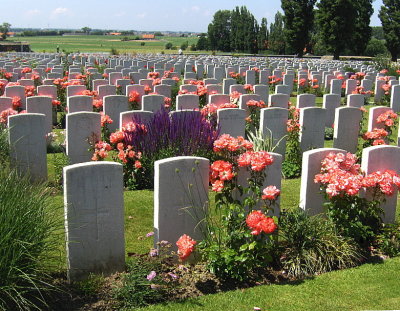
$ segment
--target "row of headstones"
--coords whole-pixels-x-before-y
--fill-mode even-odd
[[[77,280],[86,277],[91,273],[111,274],[125,269],[124,214],[122,164],[108,162],[98,162],[71,165],[64,168],[64,184],[65,220],[68,268],[68,275],[71,280]],[[209,160],[195,157],[175,157],[155,162],[154,219],[154,243],[157,248],[157,242],[168,241],[174,245],[181,235],[186,234],[197,240],[202,240],[202,235],[199,224],[204,217],[208,204]],[[323,213],[324,196],[320,192],[319,185],[314,183],[314,176],[320,172],[322,159],[332,152],[346,152],[345,150],[324,148],[309,151],[304,154],[299,205],[311,215]],[[398,172],[400,168],[400,148],[392,146],[375,146],[367,148],[363,151],[361,168],[367,173],[389,169]],[[262,186],[273,185],[280,189],[282,184],[280,179],[282,159],[281,155],[272,153],[275,162],[266,169],[267,176]],[[385,223],[391,223],[395,221],[397,198],[397,192],[382,204],[384,212],[383,219]],[[273,215],[280,216],[279,201],[274,208]],[[246,174],[242,174],[242,181]]]
[[[37,180],[47,180],[46,136],[51,130],[51,101],[49,97],[32,97],[32,105],[28,104],[28,113],[10,116],[9,121],[10,144],[14,146],[13,159],[22,172],[30,170],[33,178]],[[77,112],[66,114],[66,152],[71,164],[86,162],[92,159],[91,145],[101,138],[101,114],[93,112]],[[334,134],[333,146],[353,153],[357,151],[359,132],[359,126],[362,116],[360,109],[353,107],[341,107],[335,109]],[[300,147],[302,152],[315,148],[320,148],[324,147],[325,120],[328,109],[324,108],[310,107],[300,109]],[[260,109],[260,131],[264,137],[270,137],[276,146],[275,152],[284,156],[286,149],[286,144],[288,109],[277,107]],[[149,122],[155,113],[148,111],[128,111],[127,97],[115,95],[106,97],[105,108],[121,127],[138,118],[145,123]],[[228,108],[217,110],[217,116],[221,134],[229,134],[234,137],[245,136],[245,119],[247,114],[246,109]],[[372,107],[369,112],[368,131],[382,127],[382,125],[376,122],[377,117],[391,108],[385,107]],[[172,112],[173,116],[185,118],[186,114],[201,113],[198,111],[186,110]],[[47,115],[42,112],[46,109],[50,110]],[[108,109],[108,98],[110,98],[110,109]],[[400,144],[400,133],[397,143]]]
[[[271,68],[274,69],[278,65],[288,65],[288,63],[271,62],[268,69],[266,62],[246,62],[241,64],[234,65],[228,62],[223,66],[215,67],[215,63],[205,64],[201,61],[197,60],[187,60],[185,64],[181,59],[167,62],[159,58],[152,61],[138,60],[120,60],[119,65],[117,59],[111,59],[109,62],[109,67],[104,70],[108,74],[121,72],[126,77],[129,73],[133,71],[137,73],[141,71],[147,71],[143,67],[149,68],[154,67],[154,71],[159,71],[162,75],[164,70],[168,70],[173,66],[179,74],[183,70],[188,79],[203,78],[205,72],[208,78],[215,78],[219,80],[229,76],[229,73],[233,71],[242,74],[246,74],[246,82],[250,84],[255,84],[255,71],[249,70],[251,67],[250,63],[254,66],[258,66],[262,69],[259,78],[261,84],[268,83],[268,76],[272,74],[282,79],[282,72],[280,68],[271,72]],[[311,75],[316,79],[321,80],[320,83],[325,81],[324,76],[339,68],[335,67],[324,67],[320,66],[319,71],[311,71]],[[51,78],[61,78],[63,73],[63,69],[61,65],[55,65],[48,77]],[[83,64],[81,63],[69,66],[69,70],[70,74],[81,74],[82,65],[87,66],[93,65],[93,63]],[[23,68],[13,68],[13,64],[8,63],[8,65],[4,64],[6,69],[13,69],[13,72],[18,73]],[[284,67],[293,69],[287,69],[286,74],[289,76],[294,74],[294,69],[299,66],[290,67],[286,66]],[[98,77],[99,73],[96,68],[88,68],[88,71]],[[374,70],[366,66],[357,65],[360,70]],[[37,72],[42,73],[43,67],[38,66]],[[196,67],[196,73],[192,71],[192,67]],[[341,71],[343,75],[346,73]],[[296,64],[295,62],[290,64]]]
[[[242,66],[255,66],[260,67],[266,64],[266,58],[237,58],[225,56],[209,56],[202,55],[195,57],[187,56],[153,55],[139,55],[135,57],[126,57],[122,56],[115,58],[104,57],[104,55],[78,55],[80,54],[69,55],[65,58],[61,58],[59,54],[47,55],[34,53],[30,54],[13,53],[6,56],[5,60],[13,59],[23,56],[32,60],[36,60],[40,63],[49,64],[61,63],[61,61],[67,61],[76,65],[85,66],[97,63],[111,67],[120,66],[124,68],[132,66],[144,66],[158,68],[162,69],[166,68],[172,64],[177,63],[182,65],[191,66],[199,64],[209,65]],[[273,68],[290,66],[294,68],[302,68],[327,69],[345,65],[361,70],[372,69],[372,66],[366,66],[359,62],[355,61],[351,62],[344,62],[321,60],[316,59],[310,60],[273,57],[268,59],[268,64]],[[15,65],[14,62],[8,65]]]

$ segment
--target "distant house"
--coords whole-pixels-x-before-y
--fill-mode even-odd
[[[14,37],[15,36],[15,32],[7,32],[7,37]],[[0,33],[0,38],[3,34],[4,33]]]
[[[153,34],[143,34],[142,37],[142,39],[146,40],[150,40],[155,39],[155,35]]]
[[[109,33],[109,35],[119,36],[122,34],[119,32],[113,32]]]

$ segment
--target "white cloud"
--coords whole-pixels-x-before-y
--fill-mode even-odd
[[[210,16],[211,14],[212,13],[208,10],[204,11],[203,15],[206,16]]]
[[[31,9],[33,10],[26,11],[25,14],[27,16],[34,16],[40,14],[40,11],[37,9]]]
[[[59,8],[54,9],[51,14],[52,19],[53,18],[57,18],[59,16],[64,15],[68,15],[70,12],[68,8],[59,7]]]
[[[122,17],[126,15],[126,13],[124,12],[117,12],[119,13],[115,13],[114,16],[117,17]]]
[[[143,12],[145,13],[137,14],[136,16],[137,18],[144,19],[147,15],[147,13]]]
[[[194,12],[196,12],[200,11],[200,8],[198,6],[194,6],[190,9]]]

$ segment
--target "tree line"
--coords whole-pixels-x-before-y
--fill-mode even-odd
[[[317,4],[317,0],[281,0],[281,6],[283,13],[277,12],[273,21],[268,28],[267,18],[262,18],[260,25],[251,12],[244,6],[230,10],[220,10],[215,13],[212,21],[208,26],[208,32],[200,36],[197,49],[202,50],[217,50],[225,52],[242,52],[257,53],[268,50],[276,54],[287,54],[301,56],[307,52],[319,54],[331,53],[337,60],[342,53],[356,55],[375,54],[386,50],[390,52],[393,61],[397,60],[397,56],[400,52],[400,0],[384,0],[379,12],[379,17],[382,23],[382,27],[370,27],[370,20],[374,11],[372,4],[373,0],[320,0]]]

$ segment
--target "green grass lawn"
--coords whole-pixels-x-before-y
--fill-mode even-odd
[[[256,306],[266,310],[388,310],[399,309],[400,303],[400,280],[398,271],[400,271],[400,258],[394,258],[378,264],[368,264],[352,269],[332,272],[299,282],[276,285],[269,285],[211,295],[188,300],[183,302],[168,303],[146,307],[142,310],[212,310],[226,308],[230,310],[252,310]],[[146,253],[153,245],[153,240],[144,236],[153,229],[153,191],[149,190],[124,191],[126,253]],[[281,209],[292,209],[298,207],[300,194],[300,178],[296,179],[282,180]],[[57,253],[52,255],[55,271],[66,270],[63,222],[62,193],[58,192],[54,195],[54,200],[60,211],[60,232],[59,247]],[[61,154],[49,154],[48,157],[50,181],[54,180],[54,164]],[[333,141],[325,141],[325,147],[332,147]],[[322,106],[322,98],[317,97],[317,106]],[[292,96],[291,101],[295,103],[296,98]],[[210,191],[210,199],[213,200],[213,195]],[[374,105],[367,105],[367,110]],[[398,209],[397,218],[400,214]]]
[[[116,49],[119,53],[161,53],[162,50],[166,53],[177,53],[180,46],[186,42],[190,46],[197,43],[197,37],[157,37],[156,40],[150,41],[135,40],[125,41],[120,40],[125,36],[113,36],[91,35],[89,36],[47,36],[21,37],[7,38],[11,41],[21,41],[28,42],[34,52],[56,52],[57,46],[59,46],[60,51],[71,52],[110,52],[112,48]],[[178,49],[172,50],[165,50],[165,44],[170,42]],[[132,39],[136,36],[126,36],[130,39]],[[143,41],[144,45],[141,45]]]
[[[379,264],[366,264],[356,268],[328,273],[307,280],[289,284],[269,285],[205,296],[183,302],[171,303],[156,305],[141,309],[146,311],[169,310],[179,311],[200,310],[209,311],[222,310],[249,311],[258,306],[264,311],[309,311],[388,310],[400,309],[400,281],[398,272],[400,268],[400,258],[394,258]]]

